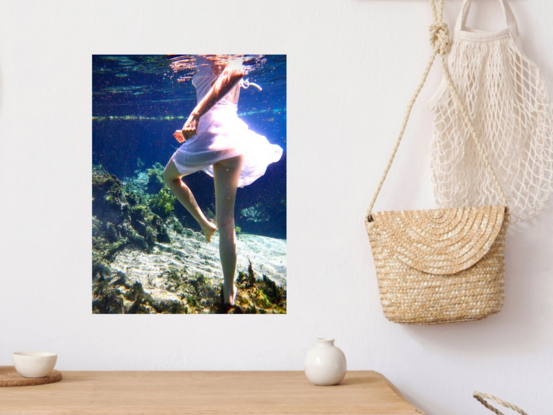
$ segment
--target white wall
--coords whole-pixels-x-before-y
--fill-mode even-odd
[[[403,112],[429,53],[427,26],[431,23],[429,5],[425,0],[122,0],[52,1],[0,0],[0,279],[0,364],[11,364],[11,351],[38,349],[58,352],[61,370],[302,370],[304,354],[318,336],[333,336],[346,353],[351,369],[374,369],[388,376],[413,403],[432,415],[487,413],[470,397],[474,389],[496,394],[534,414],[549,413],[553,386],[553,256],[553,205],[535,220],[509,231],[507,251],[507,296],[503,312],[481,322],[431,327],[409,327],[388,323],[381,313],[370,248],[363,224],[364,212],[393,144]],[[288,54],[289,230],[289,314],[284,316],[91,315],[91,54],[250,53]],[[432,207],[428,160],[431,115],[424,104],[438,84],[441,75],[435,66],[377,206],[381,209]],[[553,2],[546,0],[512,0],[528,56],[541,66],[553,91]],[[490,0],[476,0],[474,9],[481,17],[472,19],[480,28],[495,29],[501,25],[499,6]],[[451,26],[462,1],[446,0],[446,19]],[[494,19],[484,19],[485,10],[494,14]]]

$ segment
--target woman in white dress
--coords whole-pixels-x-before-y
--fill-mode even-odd
[[[178,200],[190,213],[201,227],[208,243],[215,231],[219,230],[219,248],[224,280],[223,289],[224,302],[227,309],[233,308],[237,292],[234,283],[237,259],[234,217],[234,210],[237,187],[249,185],[264,174],[269,164],[281,160],[282,148],[269,142],[266,138],[252,131],[237,115],[237,107],[241,81],[245,73],[240,58],[234,58],[225,65],[218,64],[213,60],[197,57],[198,71],[192,81],[196,91],[198,103],[186,121],[182,129],[175,132],[174,137],[182,144],[169,161],[164,172],[165,181]],[[216,225],[209,221],[198,205],[191,191],[180,178],[201,170],[214,177],[216,206]]]

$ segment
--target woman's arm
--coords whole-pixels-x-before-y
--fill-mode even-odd
[[[241,66],[229,64],[215,82],[204,98],[197,104],[184,125],[181,132],[183,137],[187,139],[195,135],[200,118],[237,85],[244,75],[244,70]]]
[[[201,117],[234,88],[244,76],[244,69],[240,66],[229,64],[215,82],[204,98],[196,106],[192,113]]]

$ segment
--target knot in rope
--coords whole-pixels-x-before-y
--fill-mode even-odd
[[[442,56],[450,52],[451,46],[451,42],[449,36],[449,30],[447,24],[443,22],[436,22],[431,25],[429,29],[430,33],[430,42],[434,51]]]

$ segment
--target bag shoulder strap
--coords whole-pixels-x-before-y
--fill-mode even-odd
[[[439,54],[444,77],[454,99],[456,105],[459,110],[480,155],[491,178],[499,193],[503,205],[507,207],[507,201],[502,188],[477,136],[473,125],[454,85],[447,65],[445,57],[451,48],[451,44],[448,27],[442,20],[443,10],[443,0],[433,0],[429,0],[433,14],[434,20],[429,29],[430,33],[430,41],[433,51],[424,70],[422,78],[408,104],[399,133],[392,152],[380,181],[367,210],[366,219],[370,222],[373,220],[371,214],[376,200],[389,171],[398,149],[409,119],[412,108],[426,80],[435,58]]]

